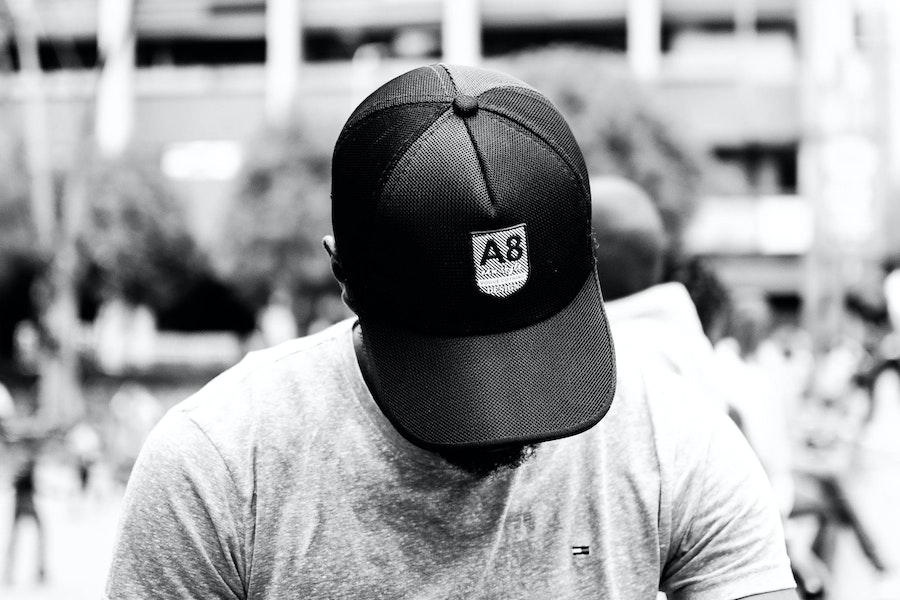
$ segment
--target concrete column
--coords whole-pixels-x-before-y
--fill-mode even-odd
[[[14,39],[19,58],[20,67],[17,83],[21,95],[19,100],[23,115],[22,130],[30,188],[30,205],[39,247],[46,252],[52,249],[55,236],[55,196],[53,188],[51,156],[47,118],[46,98],[44,93],[43,76],[39,60],[37,28],[35,8],[31,0],[9,0],[8,5],[13,19]]]
[[[885,214],[883,235],[886,253],[900,257],[900,237],[896,233],[900,228],[900,4],[895,0],[883,0],[884,16],[884,35],[886,50],[884,70],[886,93],[884,114],[887,120],[885,126],[887,151],[886,164],[886,183]]]
[[[295,106],[302,59],[301,0],[266,0],[266,73],[265,108],[267,121],[273,126],[283,126],[294,117]]]
[[[122,154],[130,143],[134,127],[134,93],[135,41],[133,11],[133,0],[98,0],[98,47],[101,64],[101,70],[96,103],[95,135],[99,152],[104,157],[113,158]]]
[[[856,47],[854,28],[855,16],[852,0],[801,0],[798,5],[798,23],[801,57],[801,111],[802,125],[799,168],[799,192],[808,200],[814,211],[814,240],[806,261],[806,278],[804,290],[804,322],[820,349],[834,339],[843,322],[843,300],[850,276],[859,269],[865,245],[871,236],[865,232],[871,223],[867,212],[872,207],[876,178],[877,152],[859,117],[864,109],[853,86],[854,79],[865,66]]]
[[[627,19],[627,54],[630,67],[632,72],[637,79],[644,81],[655,81],[659,76],[662,50],[661,41],[662,16],[660,0],[628,0]]]
[[[477,65],[481,59],[481,17],[479,0],[443,0],[442,26],[441,33],[442,57],[444,62],[455,64]]]

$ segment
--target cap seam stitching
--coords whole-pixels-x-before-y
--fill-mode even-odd
[[[543,100],[547,100],[542,94],[522,81],[522,85],[506,83],[494,86],[484,90],[477,95],[477,98],[489,92],[506,89],[515,90],[520,90],[531,93],[531,95],[535,95]]]
[[[477,146],[467,119],[463,119],[464,127],[471,144],[483,178],[491,209],[491,217],[495,219],[497,212],[497,203],[495,195],[492,191],[488,179],[484,160]],[[442,62],[440,65],[447,73],[456,90],[457,95],[461,94],[460,89],[449,69]]]
[[[581,188],[583,192],[589,196],[590,192],[580,180],[576,174],[577,170],[571,162],[566,159],[560,148],[550,142],[536,132],[522,124],[518,120],[510,118],[496,111],[486,110],[490,118],[498,119],[505,116],[507,121],[515,127],[510,128],[519,136],[528,137],[520,130],[523,130],[529,133],[537,139],[547,144],[552,150],[557,160],[567,167],[564,171],[567,178]],[[591,232],[590,226],[588,226],[587,233],[589,239],[587,243],[592,244],[590,240]],[[575,208],[577,208],[577,202]]]
[[[474,137],[466,119],[463,119],[465,129],[471,144],[482,175],[492,211],[491,217],[494,218],[497,216],[497,200],[491,188],[488,178],[484,159],[477,145],[476,145]]]
[[[526,130],[548,145],[554,152],[571,170],[570,177],[579,171],[569,158],[567,158],[560,145],[553,141],[548,139],[533,128],[529,126],[502,108],[498,107],[481,106],[480,108],[487,112],[504,118]],[[576,181],[585,192],[589,194],[589,189],[586,181],[579,181],[581,178],[577,176]],[[577,146],[577,139],[575,141]]]
[[[453,101],[445,96],[429,96],[422,98],[415,94],[406,94],[398,97],[416,97],[420,98],[418,101],[393,104],[382,102],[374,104],[372,110],[361,117],[349,126],[346,126],[337,142],[334,153],[335,154],[349,141],[358,138],[358,130],[360,125],[379,114],[385,109],[390,108],[395,108],[436,103]]]
[[[421,140],[426,136],[431,137],[436,129],[435,125],[448,113],[446,111],[438,115],[425,131],[417,136],[415,134],[411,134],[402,140],[401,149],[394,153],[386,164],[383,171],[376,184],[376,189],[380,189],[384,186],[396,167],[406,154]],[[406,144],[411,138],[415,138],[412,143]]]
[[[394,171],[412,150],[415,147],[421,147],[427,140],[436,135],[438,128],[436,125],[443,119],[445,119],[449,111],[446,111],[438,117],[413,143],[406,147],[403,151],[399,152],[388,161],[381,176],[376,183],[376,189],[380,189],[387,184],[387,180],[394,175]],[[391,183],[389,187],[383,187],[383,196],[389,195],[398,183]],[[398,175],[404,175],[408,172],[410,165],[406,165]]]
[[[510,89],[521,90],[528,93],[528,95],[552,105],[548,98],[536,89],[523,82],[523,85],[507,84],[499,85],[482,91],[478,96],[482,95],[495,90]]]
[[[410,138],[415,138],[414,133],[403,138],[398,145],[399,148],[385,164],[382,174],[375,182],[376,189],[380,188],[397,164],[410,149],[414,145],[417,140],[413,140],[413,144],[405,145]],[[438,114],[437,118],[426,128],[426,132],[430,129],[448,112],[445,108],[443,113]],[[354,132],[353,137],[344,140],[340,145],[353,141],[358,137],[358,132]],[[336,147],[335,153],[338,152]],[[422,133],[418,137],[421,138]]]
[[[451,101],[443,96],[437,97],[438,96],[430,97],[414,102],[405,102],[393,105],[382,103],[385,106],[380,106],[362,117],[343,131],[338,139],[337,145],[335,148],[335,153],[349,141],[354,140],[359,136],[359,128],[364,122],[377,116],[384,110],[390,108],[396,108],[426,104],[433,104],[444,101],[447,102]],[[410,93],[410,97],[414,96]]]
[[[436,66],[440,66],[446,74],[450,81],[453,86],[454,90],[449,90],[448,93],[456,95],[460,94],[460,90],[458,85],[455,80],[452,74],[445,64],[439,62]],[[443,80],[441,80],[442,86],[443,88]],[[430,65],[433,67],[436,65]]]
[[[401,106],[407,104],[413,104],[417,102],[401,102],[395,103],[394,101],[398,99],[409,98],[416,98],[420,102],[425,102],[441,100],[449,101],[453,98],[448,98],[449,94],[424,94],[412,92],[411,93],[399,94],[393,96],[388,100],[380,100],[370,103],[362,113],[362,116],[357,117],[356,122],[364,119],[374,112],[386,107]],[[355,126],[355,121],[351,126]]]
[[[504,83],[493,85],[476,95],[480,96],[483,94],[496,89],[520,89],[529,91],[543,98],[539,91],[525,82],[513,77],[509,78],[514,79],[519,83]],[[446,71],[449,77],[456,88],[456,94],[463,94],[455,80],[450,70],[446,64],[442,63],[436,63]]]
[[[576,170],[569,160],[568,161],[557,146],[536,132],[514,119],[508,118],[507,115],[486,109],[486,112],[491,113],[499,117],[507,117],[507,121],[525,130],[533,135],[538,139],[550,146],[559,161],[560,161],[567,167],[565,176],[577,184],[580,184],[579,179],[575,174]],[[519,136],[524,134],[520,131],[515,131]],[[583,188],[585,186],[579,186]]]

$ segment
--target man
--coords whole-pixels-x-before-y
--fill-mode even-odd
[[[694,292],[706,300],[706,326],[686,287],[678,282],[663,282],[663,266],[669,243],[660,214],[649,195],[632,181],[613,176],[592,178],[592,224],[598,273],[617,350],[621,354],[629,354],[644,364],[649,377],[657,377],[659,368],[684,376],[694,388],[698,399],[708,404],[711,410],[726,412],[738,423],[762,463],[775,494],[780,513],[786,520],[793,505],[794,490],[783,399],[761,368],[730,352],[732,339],[720,339],[715,349],[706,333],[721,338],[745,327],[741,305],[732,306],[727,293],[717,279],[699,265],[693,263],[688,271],[690,283],[701,289]],[[811,575],[805,581],[812,587]]]
[[[643,362],[651,362],[688,378],[702,388],[701,398],[723,411],[727,410],[727,392],[723,387],[716,371],[713,347],[706,335],[697,310],[685,286],[677,282],[662,282],[665,256],[669,243],[660,214],[647,193],[633,182],[614,176],[592,178],[592,222],[597,269],[617,350],[637,354]]]
[[[4,571],[4,582],[12,585],[16,558],[21,555],[20,544],[22,522],[29,518],[33,523],[36,534],[35,559],[36,571],[35,575],[37,583],[43,583],[46,578],[46,568],[45,549],[46,533],[35,500],[35,478],[40,442],[30,439],[20,442],[22,454],[15,469],[12,482],[14,494],[13,511],[6,551],[6,561]]]
[[[687,378],[696,389],[698,398],[708,403],[713,410],[727,411],[741,424],[745,434],[759,457],[776,492],[780,511],[785,518],[790,512],[794,493],[783,402],[761,369],[750,365],[741,357],[725,351],[723,344],[717,353],[708,337],[688,290],[679,282],[662,282],[663,268],[668,242],[661,217],[650,196],[633,182],[617,177],[592,178],[592,225],[597,266],[614,340],[620,354],[628,353],[654,368],[670,370]],[[734,319],[746,312],[732,309],[731,328],[747,319]],[[725,314],[709,316],[721,322],[720,337],[725,335]],[[723,296],[718,312],[723,313],[726,300]]]
[[[12,419],[15,415],[15,405],[12,396],[4,384],[0,381],[0,424],[4,421]]]
[[[376,90],[352,114],[335,145],[332,178],[334,236],[324,240],[347,304],[359,315],[320,333],[253,355],[168,413],[148,440],[130,482],[107,590],[108,598],[154,597],[177,598],[652,598],[660,585],[678,598],[792,598],[792,584],[777,516],[751,453],[728,423],[702,415],[673,378],[651,391],[633,369],[622,368],[616,392],[616,370],[590,245],[590,191],[582,156],[566,123],[542,95],[510,76],[474,68],[434,65],[407,72]]]

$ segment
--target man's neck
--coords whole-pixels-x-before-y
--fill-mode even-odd
[[[357,361],[365,383],[371,394],[377,403],[377,390],[375,386],[375,378],[371,363],[365,350],[361,327],[358,321],[353,324],[352,332],[353,346]]]
[[[463,450],[452,452],[436,452],[439,456],[457,468],[477,477],[484,477],[505,469],[514,469],[527,460],[533,455],[536,445],[518,446],[490,451],[478,450]],[[361,328],[358,321],[353,325],[352,334],[354,350],[365,384],[368,388],[380,411],[381,409],[378,398],[379,389],[376,381],[376,377],[366,351]]]

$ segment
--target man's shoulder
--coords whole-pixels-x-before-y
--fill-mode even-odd
[[[727,415],[709,400],[707,390],[698,385],[691,377],[679,374],[658,361],[642,360],[640,353],[628,351],[617,357],[620,367],[620,388],[618,401],[630,405],[635,418],[645,418],[652,431],[657,454],[662,462],[680,452],[693,448],[700,452],[705,451],[710,436],[721,429],[731,427]]]
[[[329,385],[333,386],[344,367],[346,349],[342,346],[349,343],[350,321],[343,321],[313,335],[289,341],[267,349],[251,352],[237,364],[216,377],[195,393],[172,408],[170,413],[179,413],[193,422],[208,435],[221,439],[238,438],[261,423],[277,427],[280,423],[302,421],[305,413],[315,410],[315,404]]]

